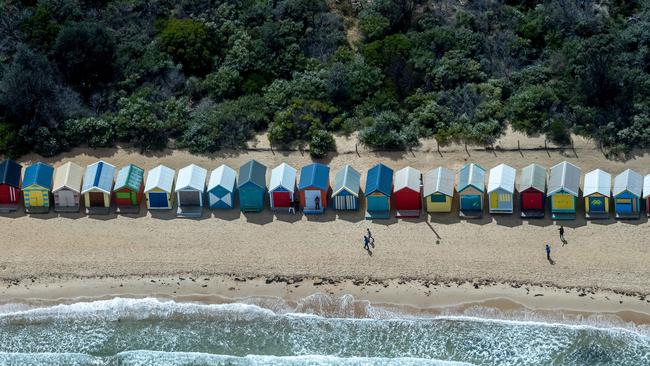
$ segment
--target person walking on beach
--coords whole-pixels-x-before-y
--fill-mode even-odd
[[[551,246],[548,244],[546,244],[545,251],[546,249],[547,260],[550,261],[551,261],[550,252],[551,254]]]
[[[368,227],[367,229],[367,236],[370,242],[373,246],[374,248],[374,244],[375,240],[371,233],[370,229]]]
[[[290,215],[291,214],[295,215],[296,211],[295,210],[295,204],[293,200],[289,202],[289,207],[288,211]]]
[[[561,241],[564,243],[566,243],[566,241],[564,237],[564,227],[561,225],[559,229],[558,229]]]
[[[369,247],[369,243],[370,241],[368,237],[364,235],[364,249],[368,251],[370,250]]]

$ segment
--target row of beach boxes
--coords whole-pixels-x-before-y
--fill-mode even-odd
[[[78,211],[82,204],[89,213],[107,213],[114,202],[118,212],[132,212],[139,209],[142,199],[150,210],[172,209],[176,200],[177,214],[183,216],[200,216],[204,207],[215,209],[232,209],[237,201],[242,212],[258,212],[264,209],[267,196],[271,208],[277,210],[299,207],[306,214],[319,214],[329,207],[336,210],[358,210],[361,191],[361,174],[348,164],[336,173],[331,185],[329,166],[315,162],[301,168],[299,178],[296,169],[284,163],[272,169],[268,186],[266,178],[267,167],[254,160],[248,161],[237,171],[224,164],[210,172],[194,163],[177,171],[161,164],[145,173],[143,168],[130,164],[117,171],[113,165],[101,160],[83,168],[71,161],[56,168],[41,162],[34,163],[22,171],[22,166],[14,161],[5,159],[0,165],[0,207],[6,211],[15,210],[22,199],[26,211],[32,213],[47,212],[52,205],[57,212]],[[440,166],[423,174],[415,168],[406,167],[395,172],[384,164],[378,164],[368,170],[363,195],[366,201],[366,219],[388,218],[393,207],[398,217],[417,217],[423,212],[451,212],[454,195],[458,195],[460,216],[471,218],[481,217],[486,204],[490,213],[513,214],[517,198],[521,217],[544,217],[548,200],[553,219],[575,219],[580,193],[581,169],[566,161],[551,167],[549,176],[545,167],[535,164],[524,167],[516,179],[516,169],[504,164],[491,168],[485,185],[486,170],[476,164],[466,164],[457,172]],[[597,168],[585,175],[582,188],[585,215],[589,218],[609,218],[612,206],[617,218],[639,218],[643,200],[650,206],[650,173],[644,177],[630,168],[616,176],[612,185],[612,175]]]

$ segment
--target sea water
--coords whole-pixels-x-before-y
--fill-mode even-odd
[[[40,307],[13,304],[0,306],[0,365],[288,365],[643,365],[650,366],[650,332],[647,327],[621,323],[586,321],[561,323],[542,321],[530,315],[511,319],[500,317],[461,315],[430,315],[357,301],[350,296],[334,297],[318,294],[294,303],[272,298],[251,298],[228,303],[210,304],[146,298],[130,299],[123,298]]]

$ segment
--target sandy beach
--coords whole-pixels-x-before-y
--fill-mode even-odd
[[[26,215],[20,212],[0,217],[0,225],[5,229],[0,240],[0,278],[5,282],[0,293],[0,303],[22,299],[64,299],[115,295],[236,296],[294,291],[330,291],[336,294],[347,292],[381,302],[404,302],[419,306],[445,306],[492,299],[508,299],[531,308],[588,311],[650,313],[650,265],[647,217],[634,221],[586,221],[580,211],[577,221],[565,221],[567,245],[560,243],[556,224],[550,220],[521,220],[518,215],[494,216],[486,214],[481,220],[460,220],[456,212],[404,220],[393,219],[371,222],[364,220],[363,210],[354,214],[328,211],[322,216],[293,216],[268,210],[255,214],[243,214],[238,211],[207,211],[197,220],[176,218],[173,212],[151,213],[142,208],[140,214],[95,216],[67,214]],[[583,174],[598,167],[615,175],[629,167],[647,175],[650,171],[650,155],[638,155],[627,161],[608,160],[592,142],[576,139],[573,149],[544,148],[543,139],[529,139],[512,132],[496,144],[494,151],[457,145],[439,149],[430,140],[412,152],[371,152],[355,146],[355,137],[337,139],[338,153],[325,160],[334,172],[347,163],[363,172],[379,161],[397,169],[409,165],[424,171],[441,165],[455,169],[474,161],[487,169],[504,162],[518,169],[534,162],[548,167],[565,159],[582,168]],[[284,161],[298,168],[311,161],[307,153],[271,151],[262,135],[247,152],[221,152],[212,156],[194,156],[186,152],[173,150],[144,155],[130,149],[77,149],[51,160],[32,155],[19,159],[22,164],[40,160],[57,165],[70,159],[83,166],[101,158],[119,167],[132,162],[148,170],[161,163],[177,169],[194,162],[210,170],[224,163],[236,168],[251,158],[272,167]],[[273,279],[291,278],[315,282],[324,281],[328,289],[313,285],[294,288]],[[175,285],[179,277],[209,278],[207,287]],[[361,239],[368,227],[377,241],[371,256],[363,249]],[[246,290],[230,290],[234,281],[234,277],[248,278]],[[551,243],[554,266],[545,259],[544,244]],[[406,298],[395,289],[413,286],[412,295]],[[376,281],[377,291],[365,282]],[[218,287],[214,281],[229,284]],[[646,323],[648,318],[634,316]],[[457,294],[449,288],[461,288]]]

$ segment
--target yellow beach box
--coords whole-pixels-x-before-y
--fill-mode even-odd
[[[41,162],[34,163],[26,168],[22,184],[23,195],[25,210],[30,213],[43,212],[43,213],[49,211],[50,205],[50,195],[52,187],[54,170],[52,166]]]
[[[423,193],[426,211],[432,213],[447,213],[452,211],[452,203],[454,195],[455,173],[453,170],[443,167],[439,167],[428,171],[423,176]]]
[[[548,195],[551,201],[551,211],[553,219],[575,219],[576,211],[577,198],[579,194],[579,184],[581,172],[580,168],[568,162],[565,161],[552,167],[550,175]]]

